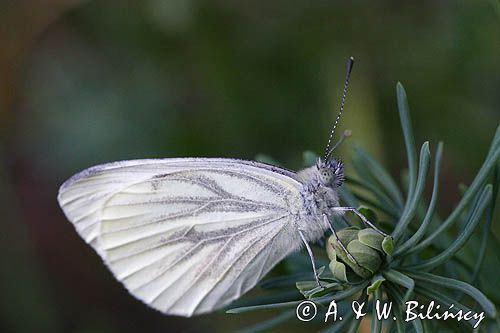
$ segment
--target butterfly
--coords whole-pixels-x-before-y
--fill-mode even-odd
[[[58,201],[67,218],[72,222],[80,236],[97,252],[114,275],[131,294],[151,307],[168,315],[189,316],[212,312],[225,306],[252,288],[282,259],[305,246],[310,256],[316,281],[320,285],[310,244],[317,241],[329,230],[336,235],[330,221],[336,215],[353,212],[367,225],[382,233],[353,207],[339,206],[338,188],[343,184],[344,177],[343,164],[330,156],[338,144],[330,148],[332,138],[343,109],[353,61],[352,56],[349,61],[340,110],[330,135],[324,157],[318,159],[316,165],[296,173],[279,167],[253,161],[217,158],[182,158],[148,159],[115,162],[91,167],[71,177],[59,188]],[[344,247],[350,259],[355,260]]]

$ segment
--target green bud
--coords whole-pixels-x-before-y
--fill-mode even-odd
[[[360,230],[358,234],[358,238],[360,242],[372,248],[381,252],[383,251],[382,248],[382,243],[384,238],[385,237],[373,229],[369,228],[366,229]]]
[[[392,237],[391,236],[387,236],[383,239],[382,244],[383,251],[388,255],[391,256],[393,252],[394,248],[394,242]]]
[[[362,243],[358,240],[353,240],[347,245],[347,249],[356,260],[359,265],[368,270],[372,273],[368,277],[375,273],[378,269],[382,263],[382,260],[379,252],[366,245]]]
[[[358,234],[360,230],[356,227],[348,227],[337,232],[337,235],[344,245],[348,244],[351,241],[358,238]],[[334,237],[334,235],[330,236]]]
[[[339,243],[333,234],[328,239],[326,247],[328,256],[331,261],[329,267],[334,277],[343,282],[348,282],[348,276],[353,277],[353,273],[359,277],[366,279],[374,275],[380,268],[386,256],[391,254],[393,249],[394,245],[390,236],[385,237],[376,231],[370,228],[362,229],[361,230],[355,227],[349,227],[337,232],[338,237],[349,253],[354,257],[355,261],[351,260]]]
[[[373,277],[371,281],[371,286],[370,284],[367,288],[367,294],[369,295],[371,294],[378,289],[379,289],[382,284],[385,280],[386,279],[379,274]]]
[[[331,261],[329,265],[329,267],[334,277],[340,281],[344,282],[348,282],[346,271],[346,267],[343,263],[335,261]]]
[[[334,247],[333,246],[333,242],[328,239],[326,243],[326,249],[328,257],[330,261],[336,261],[336,251]]]

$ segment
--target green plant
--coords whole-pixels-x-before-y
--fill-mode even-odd
[[[346,178],[349,189],[345,186],[339,192],[344,205],[359,207],[363,214],[392,236],[392,241],[375,236],[368,231],[352,227],[339,232],[347,244],[353,240],[361,267],[357,267],[339,250],[334,239],[330,237],[326,242],[327,251],[322,250],[323,256],[317,259],[321,267],[319,271],[323,286],[319,288],[312,279],[308,261],[301,253],[286,260],[280,267],[282,275],[271,278],[261,283],[261,288],[272,291],[271,295],[228,310],[229,314],[260,310],[283,309],[282,314],[248,328],[244,331],[265,331],[295,316],[295,307],[306,298],[326,307],[333,299],[339,304],[339,312],[345,311],[344,321],[326,324],[324,318],[319,318],[324,332],[356,332],[360,324],[348,310],[352,300],[365,301],[372,314],[370,317],[372,332],[381,332],[384,325],[388,332],[397,331],[433,332],[446,328],[453,330],[469,330],[475,325],[475,320],[469,320],[467,325],[456,321],[416,320],[406,323],[403,317],[403,308],[407,300],[434,301],[446,309],[453,303],[453,311],[467,311],[473,307],[485,312],[487,319],[481,322],[481,331],[498,331],[500,327],[495,305],[490,299],[499,300],[498,295],[491,294],[487,296],[479,290],[479,278],[489,238],[498,249],[498,241],[489,232],[493,219],[500,178],[500,125],[497,130],[483,165],[455,208],[443,221],[436,214],[438,200],[443,144],[439,143],[435,151],[434,164],[433,191],[428,205],[424,203],[423,192],[431,164],[431,155],[428,142],[422,144],[418,160],[412,131],[406,94],[402,85],[398,82],[397,89],[398,107],[408,159],[408,173],[403,182],[407,191],[404,195],[394,180],[384,168],[359,146],[355,150],[352,164],[358,176]],[[374,304],[376,300],[393,302],[396,320],[378,321]],[[357,223],[343,217],[334,223],[337,230]],[[315,162],[316,155],[307,151],[304,155],[305,164],[310,165]],[[484,217],[480,238],[469,240]],[[466,242],[474,260],[467,260],[462,254]],[[297,297],[296,287],[303,296]]]

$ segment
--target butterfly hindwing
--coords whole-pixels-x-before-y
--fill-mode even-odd
[[[111,163],[91,168],[69,179],[60,189],[59,201],[66,215],[86,241],[95,248],[113,273],[133,295],[154,308],[165,313],[187,316],[212,311],[227,304],[251,288],[278,262],[300,246],[293,212],[301,208],[300,192],[301,184],[292,178],[293,172],[260,163],[228,159],[187,159],[140,160]]]

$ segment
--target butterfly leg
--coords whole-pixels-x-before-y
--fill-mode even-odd
[[[351,212],[355,214],[361,219],[364,224],[370,227],[380,234],[384,236],[388,236],[388,235],[379,229],[372,223],[362,214],[355,208],[353,207],[333,207],[332,209],[335,211],[347,212]]]
[[[330,222],[326,214],[323,214],[323,217],[324,221],[328,226],[332,233],[335,237],[338,243],[344,251],[350,260],[355,263],[359,265],[359,264],[356,259],[352,256],[338,236],[334,228],[332,227]]]
[[[308,253],[310,257],[314,274],[315,279],[318,286],[322,288],[322,284],[320,282],[316,268],[314,256],[312,251],[301,229],[298,229],[299,234],[306,247]]]

